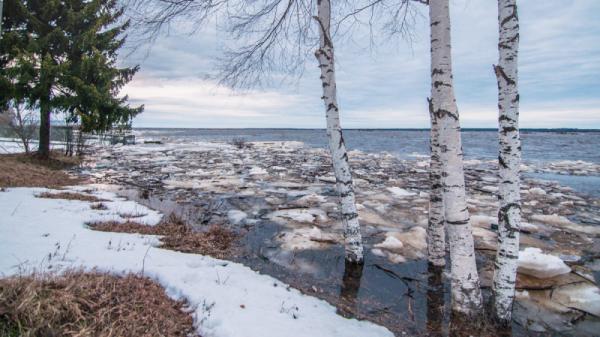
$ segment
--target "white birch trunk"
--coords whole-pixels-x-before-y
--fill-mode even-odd
[[[470,316],[477,315],[482,307],[481,293],[475,258],[472,231],[466,200],[463,165],[463,158],[458,110],[454,96],[452,75],[449,0],[430,0],[429,7],[431,34],[431,72],[432,80],[431,97],[433,113],[439,122],[439,139],[442,168],[443,201],[445,210],[444,214],[450,248],[452,309]]]
[[[445,239],[444,216],[443,191],[442,184],[442,168],[440,158],[439,129],[439,120],[433,112],[433,105],[431,99],[428,99],[431,122],[430,141],[430,170],[429,174],[430,182],[430,196],[427,235],[428,259],[429,263],[435,266],[445,266]]]
[[[331,8],[330,0],[317,0],[318,14],[316,19],[319,26],[320,38],[319,48],[315,53],[321,72],[321,78],[323,90],[323,99],[326,112],[328,141],[333,164],[338,192],[341,200],[341,214],[344,227],[345,251],[345,257],[348,262],[363,263],[363,248],[353,185],[347,154],[342,132],[336,95],[336,85],[334,61],[334,50],[330,34]]]
[[[499,134],[499,175],[500,181],[498,194],[500,203],[498,215],[499,233],[493,285],[494,295],[494,310],[496,318],[504,324],[510,323],[514,298],[519,246],[519,230],[521,218],[520,183],[519,171],[521,159],[521,147],[518,122],[519,112],[518,71],[517,63],[519,39],[519,26],[516,0],[498,0],[499,40],[499,64],[494,67],[498,84]]]

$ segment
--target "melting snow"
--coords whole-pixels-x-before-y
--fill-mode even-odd
[[[156,248],[157,237],[133,234],[98,232],[86,228],[84,222],[118,218],[117,213],[127,210],[147,214],[142,220],[153,225],[159,220],[158,213],[134,203],[125,201],[108,192],[98,193],[99,196],[110,201],[104,202],[110,209],[105,211],[92,210],[89,203],[80,201],[35,198],[35,194],[50,190],[38,188],[14,188],[0,193],[0,274],[13,275],[23,270],[31,271],[36,268],[57,271],[72,267],[97,268],[115,273],[132,272],[139,273],[143,270],[144,274],[158,281],[172,298],[186,298],[193,307],[194,321],[199,333],[207,337],[236,337],[315,336],[393,336],[387,329],[369,322],[347,319],[336,314],[336,308],[321,300],[305,295],[274,278],[260,274],[240,264],[200,255],[182,253]]]

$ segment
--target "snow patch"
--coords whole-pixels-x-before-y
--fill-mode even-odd
[[[23,270],[32,271],[36,268],[58,271],[75,267],[94,268],[119,274],[125,272],[141,273],[143,265],[144,274],[154,279],[167,289],[168,296],[187,299],[193,309],[195,326],[201,335],[215,337],[283,337],[314,336],[316,330],[319,336],[358,336],[393,337],[392,333],[386,329],[369,322],[345,318],[336,314],[336,308],[324,301],[305,295],[274,278],[260,274],[240,264],[200,255],[188,254],[156,248],[157,237],[134,234],[99,232],[88,229],[83,223],[116,215],[90,209],[89,203],[78,201],[36,198],[36,194],[51,190],[36,188],[16,188],[0,193],[0,250],[0,275],[14,275]],[[124,201],[110,192],[102,195],[118,208]],[[46,257],[54,252],[55,259],[50,260]],[[294,308],[293,316],[289,311],[285,308]],[[143,206],[137,204],[138,210],[142,210]]]

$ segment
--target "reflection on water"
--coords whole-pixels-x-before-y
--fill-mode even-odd
[[[357,301],[358,294],[360,287],[364,264],[351,263],[346,260],[340,293],[340,303],[345,304],[339,307],[338,308],[337,312],[343,316],[348,317],[352,317],[354,312],[359,312]],[[345,308],[351,309],[349,311]]]
[[[428,275],[427,294],[427,329],[432,337],[443,336],[444,307],[444,295],[443,272],[443,267],[438,267],[430,264],[428,268],[429,277]]]

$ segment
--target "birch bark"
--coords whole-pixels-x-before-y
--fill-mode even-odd
[[[453,87],[451,56],[451,43],[449,7],[449,0],[430,0],[429,7],[431,34],[431,74],[432,78],[431,97],[433,113],[439,122],[440,157],[442,164],[442,181],[445,224],[446,224],[450,249],[452,309],[471,316],[475,316],[482,307],[481,293],[474,252],[474,245],[470,220],[466,202],[463,161],[458,109],[456,103]]]
[[[519,28],[516,0],[498,0],[499,40],[498,46],[499,54],[499,63],[494,67],[498,84],[499,132],[499,175],[500,181],[498,194],[500,205],[498,216],[498,247],[495,265],[493,287],[494,293],[494,312],[497,319],[504,324],[510,323],[514,298],[519,246],[519,230],[521,218],[520,183],[519,171],[521,159],[521,147],[518,122],[519,114],[518,67]]]
[[[430,140],[430,170],[429,174],[430,182],[430,196],[427,235],[428,259],[429,263],[435,266],[445,266],[445,239],[444,216],[443,191],[442,184],[442,168],[440,158],[439,129],[439,123],[438,119],[434,113],[432,100],[428,99],[431,123]]]
[[[315,18],[319,26],[320,41],[319,48],[315,53],[321,72],[321,77],[323,92],[323,99],[326,112],[328,141],[331,154],[338,192],[340,196],[342,221],[344,226],[345,257],[348,262],[363,263],[363,249],[352,178],[346,149],[342,133],[337,98],[334,59],[334,49],[330,35],[331,7],[330,0],[317,0],[318,14]]]

